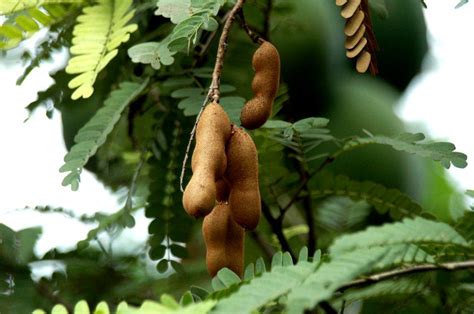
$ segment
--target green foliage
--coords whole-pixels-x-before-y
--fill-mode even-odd
[[[148,83],[148,80],[141,84],[128,82],[122,83],[119,88],[111,93],[108,99],[104,102],[104,107],[100,109],[88,123],[82,127],[74,138],[75,144],[64,158],[65,164],[60,168],[60,172],[70,172],[64,179],[62,184],[65,186],[70,185],[72,190],[79,189],[80,175],[89,158],[94,155],[99,147],[105,142],[107,137],[114,127],[120,118],[121,114],[134,98],[141,93]]]
[[[168,18],[176,25],[171,33],[165,38],[159,42],[147,42],[138,44],[132,47],[128,50],[128,54],[132,62],[139,63],[150,64],[154,69],[159,70],[162,65],[167,66],[173,64],[175,60],[173,56],[178,52],[190,52],[193,47],[198,43],[203,30],[214,31],[218,28],[218,23],[214,18],[218,13],[220,8],[225,4],[226,0],[181,0],[177,1],[163,0],[157,0],[157,6],[156,15]]]
[[[167,66],[173,64],[175,60],[173,56],[175,53],[168,48],[168,44],[170,40],[168,36],[167,39],[160,42],[148,42],[136,45],[128,49],[128,54],[132,61],[132,62],[137,63],[150,64],[154,69],[159,70],[161,67],[161,65]]]
[[[455,9],[456,7],[456,9],[461,7],[469,2],[469,0],[460,0],[460,2],[456,5]]]
[[[205,101],[207,94],[207,90],[202,87],[189,86],[184,85],[172,92],[171,97],[179,100],[177,107],[182,110],[185,116],[196,116],[199,112],[204,101]],[[227,113],[232,122],[238,125],[240,124],[240,112],[245,102],[244,98],[236,96],[224,96],[220,99],[220,103]],[[197,69],[191,72],[192,75],[196,77],[209,77],[213,69],[207,68],[200,68],[202,69]],[[222,84],[220,90],[223,95],[236,91],[234,86],[225,84]],[[167,80],[163,83],[166,84]]]
[[[50,27],[68,18],[72,18],[69,12],[73,11],[74,7],[70,6],[69,7],[59,4],[46,5],[42,7],[31,4],[27,5],[25,2],[15,1],[20,5],[16,6],[8,2],[0,4],[0,14],[10,14],[7,12],[19,11],[15,14],[8,16],[7,20],[0,26],[0,50],[8,50],[16,47],[24,40],[32,36],[44,27]],[[49,3],[59,3],[63,2],[78,3],[83,2],[78,0],[76,1],[40,1],[44,4]]]
[[[25,229],[15,232],[4,224],[0,224],[0,259],[4,266],[9,266],[26,267],[29,262],[34,258],[34,253],[33,251],[36,241],[42,232],[42,229],[37,227]],[[2,270],[0,274],[4,271]]]
[[[345,176],[336,163],[348,162],[338,157],[354,149],[376,144],[436,161],[445,167],[465,167],[467,158],[450,143],[425,141],[423,134],[384,135],[404,131],[398,119],[394,128],[385,108],[378,114],[374,108],[383,108],[392,93],[379,82],[375,86],[381,90],[365,98],[368,86],[363,79],[345,77],[345,63],[325,56],[339,56],[345,47],[336,44],[340,27],[334,23],[334,3],[307,0],[299,1],[248,1],[239,15],[229,18],[227,4],[234,5],[236,1],[214,0],[42,0],[9,1],[0,2],[0,13],[8,14],[0,29],[5,47],[12,47],[41,28],[49,26],[49,32],[35,52],[21,57],[29,62],[18,83],[22,82],[29,72],[59,51],[69,47],[72,55],[65,72],[60,70],[52,76],[56,82],[30,105],[31,110],[40,105],[61,110],[65,142],[70,149],[60,170],[68,173],[62,184],[78,189],[81,171],[86,167],[113,190],[128,186],[119,192],[126,205],[114,213],[85,216],[64,209],[45,206],[34,208],[37,212],[62,214],[79,222],[97,224],[72,252],[53,250],[37,258],[33,249],[41,230],[36,228],[15,232],[0,223],[0,312],[24,313],[36,308],[53,309],[53,313],[67,313],[66,308],[76,313],[230,313],[299,313],[332,307],[342,313],[345,300],[363,302],[362,311],[370,312],[373,299],[384,306],[371,312],[384,313],[393,308],[384,301],[416,294],[432,312],[468,311],[473,303],[472,272],[459,270],[456,265],[469,266],[474,255],[472,243],[474,239],[472,210],[455,216],[451,225],[428,219],[426,211],[447,213],[454,189],[432,199],[441,209],[424,208],[409,196],[436,194],[436,189],[414,182],[412,175],[431,178],[440,174],[430,168],[422,173],[414,164],[405,164],[410,171],[385,187],[377,182],[392,182],[384,175],[374,176],[373,181],[357,181]],[[200,222],[187,216],[182,207],[179,175],[194,118],[206,100],[215,62],[215,54],[223,22],[236,18],[226,42],[225,64],[221,70],[220,101],[233,123],[238,125],[242,106],[251,93],[250,82],[254,74],[251,63],[257,33],[272,39],[280,51],[282,80],[271,118],[262,129],[249,132],[257,144],[259,157],[259,181],[265,218],[255,232],[247,232],[245,259],[257,261],[246,266],[243,279],[225,267],[210,281],[205,270]],[[114,236],[124,228],[134,226],[133,212],[144,207],[149,223],[149,238],[132,253],[112,254],[98,241],[102,231]],[[355,115],[332,114],[324,106],[349,106],[355,98],[343,95],[348,87],[365,108]],[[50,277],[32,278],[36,263],[60,263],[64,266]],[[366,117],[378,122],[372,125],[390,124],[389,128],[375,128],[379,134],[338,138],[334,134],[351,134],[370,124]],[[329,130],[329,119],[313,117],[323,113],[331,115],[335,125],[348,118],[361,123],[352,130],[334,127],[333,134]],[[395,1],[373,0],[369,4],[377,15],[395,17],[388,9]],[[301,42],[274,39],[289,34],[306,35]],[[315,234],[315,250],[321,248],[312,259],[306,246]],[[384,157],[367,155],[360,149],[362,158],[384,159],[380,165],[394,168]],[[424,276],[401,274],[394,281],[393,274],[420,271],[429,271]],[[287,247],[290,252],[272,254],[275,247]],[[355,170],[363,172],[374,164],[368,162]],[[300,248],[298,263],[294,263],[293,252]],[[324,96],[312,100],[309,90]],[[88,244],[96,239],[102,251]],[[249,37],[245,22],[254,33]],[[347,88],[338,90],[342,79]],[[405,297],[401,303],[415,303]],[[146,257],[147,250],[156,267]],[[202,284],[207,290],[190,284]],[[55,305],[59,300],[67,306]]]
[[[84,8],[83,14],[78,17],[78,22],[73,30],[74,37],[72,41],[73,45],[69,51],[74,55],[69,61],[65,71],[70,74],[76,74],[77,76],[69,82],[68,87],[75,90],[71,97],[76,100],[81,97],[85,98],[89,98],[92,94],[94,90],[93,86],[100,71],[104,69],[107,65],[118,53],[118,48],[120,44],[129,40],[130,34],[137,30],[137,24],[128,24],[133,17],[135,11],[131,9],[132,0],[99,0],[97,5]]]
[[[180,159],[185,143],[183,139],[183,125],[177,120],[168,122],[161,127],[173,129],[173,133],[166,137],[161,128],[157,131],[155,153],[149,160],[150,168],[149,174],[151,182],[149,187],[150,193],[148,200],[148,205],[145,210],[145,215],[149,218],[153,219],[150,224],[148,229],[150,236],[149,243],[150,247],[149,254],[150,258],[154,260],[160,260],[157,266],[158,272],[165,272],[171,267],[176,270],[180,270],[181,268],[179,263],[172,259],[172,255],[179,258],[183,258],[187,256],[187,252],[186,248],[175,242],[187,242],[191,232],[192,220],[186,214],[181,204],[181,192],[179,189],[179,173]]]
[[[384,256],[387,251],[385,248],[374,248],[369,251],[362,250],[350,252],[340,257],[336,260],[332,260],[326,263],[322,263],[318,269],[305,278],[304,282],[293,289],[288,295],[287,305],[288,313],[301,313],[306,309],[310,309],[315,307],[319,303],[330,298],[339,287],[360,275],[369,272],[376,263]]]
[[[316,268],[320,262],[318,254],[312,262],[304,260],[300,260],[295,266],[291,260],[284,259],[281,252],[275,255],[272,262],[272,270],[252,279],[249,283],[243,283],[241,287],[233,294],[229,297],[220,299],[212,313],[228,313],[238,308],[240,313],[251,313],[270,302],[286,294],[300,285]]]
[[[428,220],[420,217],[412,219],[405,218],[400,222],[390,224],[386,224],[382,226],[370,227],[365,230],[349,235],[344,235],[338,238],[330,248],[331,255],[335,256],[362,248],[381,247],[388,245],[405,244],[409,243],[418,245],[440,243],[463,246],[469,246],[469,242],[465,239],[453,228],[445,223]]]
[[[430,292],[426,279],[417,276],[413,278],[402,278],[378,283],[368,287],[345,292],[343,298],[347,302],[351,302],[359,300],[364,300],[376,298],[397,297],[407,297],[416,294],[426,294]]]
[[[365,200],[359,200],[355,201],[347,197],[339,197],[329,197],[318,204],[318,210],[315,219],[318,225],[324,228],[338,233],[349,230],[354,227],[361,224],[366,219],[370,212],[370,206]]]
[[[169,295],[162,295],[160,302],[157,302],[148,300],[143,302],[139,308],[133,306],[129,306],[126,302],[121,302],[114,313],[119,314],[147,314],[158,313],[169,314],[173,313],[188,314],[204,314],[209,312],[214,306],[216,302],[211,300],[198,303],[192,303],[185,306],[182,306],[178,303]],[[106,302],[102,302],[98,303],[94,310],[91,313],[89,306],[86,301],[82,300],[77,303],[74,307],[74,311],[69,314],[107,314],[111,313],[110,309]],[[53,307],[51,314],[67,314],[69,313],[65,306],[58,304]],[[47,314],[42,310],[35,310],[32,314]]]
[[[20,11],[27,10],[33,8],[37,9],[42,6],[50,4],[69,3],[79,3],[79,4],[84,2],[84,0],[3,0],[0,4],[0,15],[6,15],[14,13]]]
[[[277,142],[290,149],[294,153],[289,155],[306,164],[312,161],[326,156],[326,154],[320,154],[316,148],[323,143],[326,142],[335,140],[327,128],[329,120],[324,118],[307,118],[298,121],[293,124],[285,121],[277,120],[270,120],[265,123],[264,128],[269,129],[270,137]]]
[[[380,184],[368,181],[359,182],[342,175],[335,176],[325,171],[311,180],[311,192],[313,198],[317,199],[335,195],[338,196],[347,196],[355,200],[363,200],[374,207],[377,211],[383,214],[389,212],[393,217],[408,216],[413,216],[422,212],[422,207],[408,196],[396,189],[389,189]]]
[[[135,225],[135,221],[133,217],[129,208],[126,205],[124,208],[110,215],[106,215],[98,213],[94,216],[95,220],[99,222],[99,225],[88,232],[86,239],[82,240],[78,242],[77,247],[79,250],[87,247],[91,241],[96,240],[98,236],[101,232],[107,231],[118,227],[121,228],[129,227],[130,228]]]
[[[451,164],[459,168],[465,168],[467,165],[467,157],[465,154],[455,151],[455,145],[448,142],[422,142],[426,137],[421,133],[404,133],[395,137],[381,136],[379,135],[375,136],[368,133],[369,137],[354,137],[346,142],[342,150],[344,151],[348,151],[358,147],[373,144],[390,145],[393,149],[416,155],[422,157],[431,158],[432,160],[440,162],[445,168],[450,168]]]

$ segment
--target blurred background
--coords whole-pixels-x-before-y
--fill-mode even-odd
[[[380,17],[374,14],[374,28],[380,47],[378,59],[381,71],[378,80],[337,71],[343,65],[347,71],[353,71],[344,56],[341,34],[331,23],[338,16],[333,4],[312,4],[303,0],[300,8],[295,9],[295,18],[314,24],[312,35],[295,30],[291,37],[280,29],[293,24],[276,8],[272,31],[273,40],[280,49],[283,60],[289,60],[283,65],[283,78],[288,84],[291,100],[303,106],[288,109],[287,115],[297,118],[299,114],[325,116],[331,119],[330,129],[340,136],[358,133],[364,128],[374,133],[398,133],[404,131],[423,132],[431,139],[451,141],[458,150],[474,157],[474,145],[472,139],[474,132],[473,116],[472,77],[474,70],[472,31],[474,27],[474,6],[470,3],[456,10],[456,0],[427,0],[428,9],[423,9],[418,1],[387,0],[388,16]],[[52,59],[34,70],[19,87],[16,82],[23,72],[24,66],[21,56],[27,51],[33,55],[37,46],[48,33],[44,30],[17,48],[0,55],[0,87],[2,99],[0,106],[0,138],[3,146],[0,161],[0,188],[2,199],[0,206],[0,222],[15,230],[38,226],[43,227],[43,232],[34,247],[35,254],[41,257],[55,247],[63,254],[75,248],[77,242],[85,238],[88,230],[97,224],[81,222],[62,213],[42,214],[27,208],[47,206],[67,209],[76,214],[112,213],[122,208],[126,190],[113,191],[98,180],[94,173],[84,171],[79,191],[73,192],[61,186],[63,175],[58,170],[67,151],[65,146],[62,113],[53,107],[38,107],[32,115],[25,107],[37,98],[37,92],[47,89],[53,81],[50,74],[64,67],[67,60],[67,51],[56,52]],[[473,188],[474,168],[445,170],[430,163],[400,156],[383,150],[376,150],[380,160],[366,160],[364,151],[334,166],[334,171],[347,173],[358,179],[373,179],[411,194],[441,218],[448,220],[459,215],[466,200],[463,195],[464,190]],[[113,246],[113,251],[131,254],[143,247],[148,237],[147,227],[149,223],[141,210],[134,214],[137,224],[133,229],[127,229],[111,242],[110,235],[101,235],[103,243]],[[33,268],[39,278],[61,268],[60,264]],[[230,64],[226,73],[237,73],[239,65]],[[387,159],[399,166],[386,170]],[[309,90],[299,90],[299,86],[307,87],[310,83],[314,87]],[[408,175],[417,180],[407,182]],[[230,47],[229,56],[236,52]]]

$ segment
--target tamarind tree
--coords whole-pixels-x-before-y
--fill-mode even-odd
[[[422,1],[408,0],[246,0],[1,0],[0,50],[21,49],[22,42],[47,28],[33,55],[24,54],[25,72],[17,81],[20,85],[34,68],[68,50],[69,58],[65,68],[51,74],[55,82],[27,107],[33,114],[38,107],[61,111],[67,153],[60,170],[65,188],[80,189],[81,172],[86,168],[113,191],[127,190],[123,208],[110,215],[79,216],[65,208],[38,207],[30,209],[44,213],[58,212],[94,226],[72,252],[51,251],[41,258],[32,250],[42,230],[38,227],[15,231],[0,222],[0,313],[287,313],[392,313],[472,313],[474,309],[474,215],[464,198],[473,197],[473,191],[462,192],[447,179],[445,169],[467,167],[467,157],[451,143],[427,140],[422,133],[408,133],[392,108],[420,67],[427,48]],[[140,246],[139,254],[114,254],[103,246],[98,236],[105,233],[113,239],[122,229],[135,227],[136,212],[143,209],[148,220],[148,241]],[[53,261],[65,264],[65,270],[50,277],[32,280],[31,265]]]

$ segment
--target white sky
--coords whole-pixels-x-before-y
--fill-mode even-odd
[[[24,107],[36,98],[36,91],[45,89],[52,81],[46,73],[53,65],[48,64],[33,72],[21,86],[16,86],[15,81],[22,72],[22,63],[8,64],[0,59],[0,94],[3,101],[0,105],[0,142],[2,146],[2,153],[0,157],[0,222],[5,224],[16,230],[40,224],[44,226],[43,235],[36,248],[38,253],[42,254],[51,248],[59,246],[65,249],[74,247],[75,243],[85,237],[89,227],[58,214],[43,215],[29,211],[16,211],[26,206],[49,205],[74,210],[79,213],[110,212],[120,208],[115,197],[87,171],[81,175],[82,181],[78,192],[73,192],[61,186],[62,176],[58,171],[66,151],[63,143],[60,116],[56,112],[52,120],[46,119],[42,108],[27,123],[23,123],[28,114]],[[431,57],[426,64],[425,73],[415,80],[402,100],[399,113],[405,120],[416,124],[415,130],[420,130],[420,126],[430,132],[429,137],[446,139],[456,144],[459,150],[474,158],[474,147],[472,139],[474,132],[474,106],[472,92],[474,66],[472,32],[474,28],[474,3],[470,3],[455,11],[456,0],[433,0],[427,2],[429,9],[425,11],[430,31]],[[140,213],[137,227],[126,232],[127,239],[137,245],[147,238],[147,221]],[[449,171],[464,188],[474,188],[474,166],[461,170],[454,169]]]

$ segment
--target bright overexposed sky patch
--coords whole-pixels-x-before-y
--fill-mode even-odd
[[[412,83],[401,100],[399,114],[406,121],[416,124],[413,130],[418,130],[423,123],[431,138],[448,140],[454,143],[458,150],[467,154],[469,164],[474,160],[474,142],[471,137],[474,132],[474,105],[473,86],[474,60],[472,56],[474,49],[474,43],[471,32],[474,28],[474,3],[470,2],[458,9],[453,8],[459,1],[436,0],[426,1],[428,8],[425,12],[429,33],[430,52],[425,61],[424,70]],[[453,168],[448,171],[464,189],[474,189],[474,166],[470,165],[464,169]]]
[[[0,106],[0,141],[2,145],[0,160],[0,191],[2,198],[0,205],[0,222],[16,230],[41,224],[44,228],[44,233],[38,244],[37,252],[41,254],[54,247],[73,248],[77,241],[83,239],[90,227],[59,214],[44,215],[21,209],[27,206],[48,205],[70,209],[78,213],[111,212],[120,209],[116,196],[99,183],[92,174],[86,171],[81,175],[81,184],[78,193],[61,186],[63,175],[58,170],[66,153],[62,136],[60,113],[56,112],[51,120],[45,117],[44,109],[40,109],[24,124],[29,113],[23,108],[36,98],[36,92],[47,88],[52,82],[47,71],[65,65],[64,54],[32,72],[22,86],[16,86],[15,81],[22,72],[23,66],[19,60],[12,64],[0,57],[0,88],[2,102]],[[430,34],[429,38],[431,52],[425,63],[424,73],[415,79],[401,101],[398,112],[403,119],[415,125],[414,130],[420,130],[420,125],[433,138],[448,140],[456,144],[459,150],[474,158],[474,143],[471,137],[474,133],[473,112],[474,105],[472,91],[474,67],[472,32],[474,28],[474,3],[469,3],[460,9],[454,10],[457,0],[427,0],[429,9],[425,10]],[[474,166],[461,170],[453,169],[449,171],[463,188],[474,188]],[[140,212],[137,229],[127,230],[127,240],[138,245],[146,239],[146,220]],[[27,50],[35,46],[34,39],[27,44]]]

